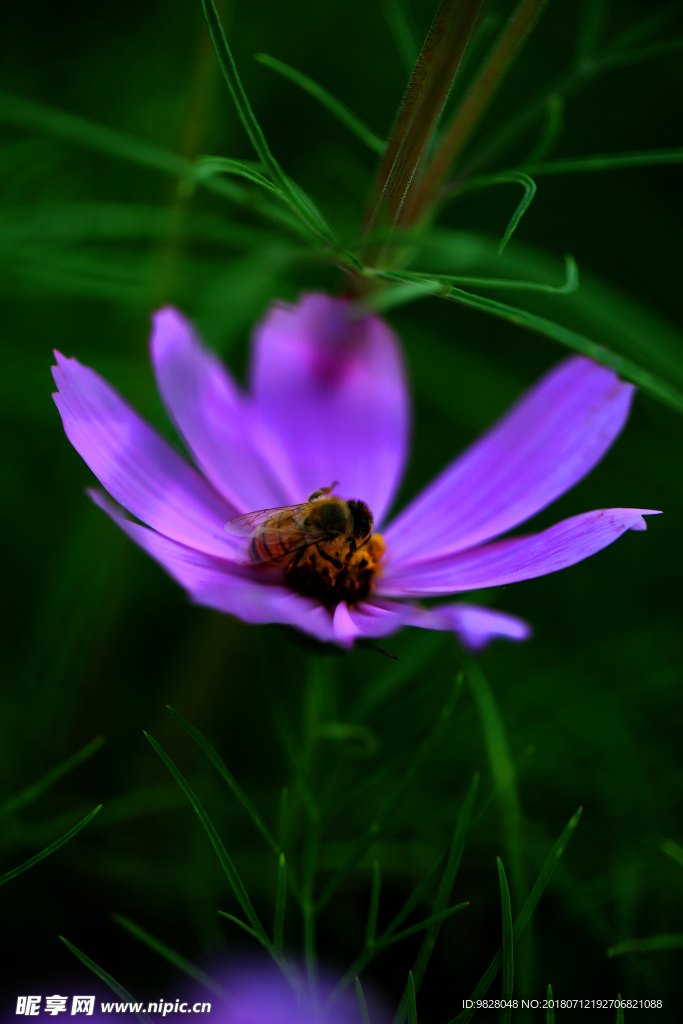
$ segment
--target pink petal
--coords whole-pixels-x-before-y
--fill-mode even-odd
[[[618,435],[626,421],[634,389],[632,385],[620,382],[613,372],[582,357],[573,357],[560,364],[531,389],[502,420],[445,470],[384,532],[396,561],[413,562],[462,551],[493,538],[525,521],[576,483],[596,465]]]
[[[338,493],[343,497],[365,500],[379,523],[385,515],[401,476],[407,452],[409,416],[407,387],[397,340],[386,324],[376,316],[362,316],[350,301],[309,293],[294,306],[280,306],[272,310],[255,335],[251,380],[258,407],[296,464],[299,477],[301,500],[313,491],[339,480]]]
[[[659,514],[653,510],[616,508],[590,512],[565,520],[538,534],[500,541],[469,551],[410,565],[399,562],[389,562],[377,586],[378,595],[396,597],[415,597],[459,592],[501,585],[544,575],[577,563],[607,546],[629,529],[641,530],[646,528],[642,515]]]
[[[59,390],[53,397],[61,415],[67,437],[103,485],[116,501],[139,519],[177,541],[205,552],[228,557],[235,548],[235,542],[225,533],[224,524],[235,512],[192,467],[149,427],[103,378],[89,368],[56,352],[57,364],[52,373]]]
[[[332,618],[328,611],[317,603],[265,578],[260,578],[256,571],[177,543],[164,536],[125,518],[115,506],[100,492],[89,489],[88,494],[97,505],[103,509],[126,534],[158,562],[188,593],[194,603],[233,615],[251,624],[278,623],[289,625],[312,635],[322,642],[333,640]]]
[[[345,613],[340,613],[340,605],[335,616],[335,637],[344,642],[340,629],[338,634],[337,621],[343,622],[346,642],[364,637],[377,638],[389,635],[406,626],[412,626],[433,630],[454,632],[469,650],[481,650],[493,639],[500,637],[517,640],[526,640],[531,634],[531,628],[522,620],[509,614],[484,607],[463,603],[456,603],[424,609],[412,605],[383,600],[373,596],[370,600],[350,610],[344,605]]]
[[[186,319],[177,310],[166,308],[154,314],[151,344],[151,355],[159,389],[167,409],[197,463],[219,492],[240,512],[301,502],[302,496],[289,468],[289,460],[277,437],[265,427],[256,411],[252,400],[241,392],[220,360],[205,348]]]

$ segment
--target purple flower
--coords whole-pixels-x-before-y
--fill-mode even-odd
[[[242,392],[218,358],[204,347],[185,318],[170,307],[155,314],[150,353],[161,397],[196,464],[194,468],[147,425],[95,371],[57,354],[55,399],[68,437],[118,506],[99,491],[89,495],[187,591],[193,601],[240,617],[250,623],[286,623],[323,641],[350,647],[357,638],[380,638],[408,625],[455,632],[470,649],[480,649],[496,635],[522,641],[531,634],[528,625],[511,615],[467,603],[447,603],[423,610],[416,600],[501,585],[540,576],[574,564],[610,544],[628,529],[645,530],[644,509],[607,508],[575,516],[537,534],[494,540],[541,510],[592,470],[625,424],[634,389],[607,369],[581,357],[570,357],[545,376],[495,425],[388,524],[387,515],[405,466],[409,435],[409,400],[400,349],[392,330],[377,316],[363,315],[347,300],[309,293],[294,306],[275,306],[254,333],[249,393]],[[338,480],[337,495],[366,503],[374,516],[376,532],[364,544],[343,536],[305,549],[295,569],[291,556],[269,566],[248,563],[243,541],[225,531],[226,523],[239,514],[298,503]],[[126,518],[119,505],[140,522]]]

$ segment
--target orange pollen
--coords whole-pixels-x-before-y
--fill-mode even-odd
[[[381,574],[380,562],[387,546],[381,534],[375,533],[356,547],[351,537],[342,537],[308,546],[298,562],[294,564],[296,555],[287,558],[283,565],[287,582],[292,589],[304,595],[316,598],[325,604],[334,605],[344,600],[351,607],[365,600],[373,589],[375,578]]]

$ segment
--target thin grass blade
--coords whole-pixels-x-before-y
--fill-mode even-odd
[[[111,913],[112,919],[137,939],[146,945],[178,969],[220,997],[225,996],[225,990],[205,972],[190,961],[128,918],[117,913]]]
[[[510,894],[504,867],[502,860],[498,856],[497,863],[501,896],[502,920],[502,970],[503,976],[502,983],[500,1024],[509,1024],[511,1019],[514,971],[513,944],[513,927]]]
[[[151,745],[178,783],[198,816],[212,844],[232,889],[250,924],[255,936],[269,951],[272,945],[252,905],[246,890],[236,869],[205,810],[184,777],[171,759],[154,739],[149,734],[145,734]]]
[[[237,917],[227,912],[218,909],[219,914],[237,925],[253,938],[260,942],[262,941],[256,931],[243,921]]]
[[[10,815],[33,801],[54,784],[63,776],[88,759],[106,743],[104,736],[98,736],[79,751],[48,772],[35,782],[31,784],[19,793],[5,801],[0,807],[0,818]]]
[[[59,938],[70,951],[120,998],[127,1003],[134,1003],[136,1002],[126,989],[121,985],[110,975],[64,937],[60,935]],[[136,1017],[140,1020],[149,1023],[150,1019],[146,1013],[142,1012],[136,1012]]]
[[[608,948],[606,952],[607,957],[612,957],[629,953],[638,953],[666,949],[683,948],[683,934],[662,934],[646,938],[627,940]]]
[[[624,1024],[624,1011],[622,999],[619,992],[617,999],[618,999],[617,1011],[616,1024]]]
[[[92,820],[101,809],[102,805],[98,805],[83,819],[63,836],[34,856],[30,858],[22,864],[0,876],[0,886],[8,882],[32,867],[64,845]]]
[[[565,280],[562,285],[556,286],[530,281],[520,281],[512,279],[498,278],[481,278],[452,275],[444,275],[416,274],[415,276],[429,283],[453,284],[460,286],[482,287],[506,290],[519,290],[551,294],[565,295],[575,292],[579,286],[579,279],[578,268],[571,254],[565,254]],[[423,294],[435,294],[435,287]],[[379,297],[380,303],[384,293],[380,292]]]
[[[334,96],[326,89],[309,77],[282,61],[263,53],[257,53],[254,58],[260,63],[279,73],[293,82],[316,99],[346,127],[355,134],[372,150],[376,153],[382,154],[386,145],[385,141],[370,128],[341,101]]]
[[[312,221],[311,216],[311,202],[303,200],[301,190],[292,183],[272,154],[265,137],[251,106],[241,81],[216,8],[213,0],[202,0],[202,5],[213,45],[220,65],[241,121],[256,153],[274,184],[278,185],[302,220],[316,235],[321,233],[327,242],[334,242],[336,237],[331,228],[325,223],[320,215]]]
[[[546,1024],[555,1024],[554,1001],[552,987],[549,982],[547,993]]]
[[[441,297],[490,314],[541,334],[610,368],[626,379],[631,381],[648,394],[679,412],[683,412],[683,394],[667,381],[650,372],[634,362],[595,342],[586,336],[547,319],[495,300],[472,294],[456,287],[441,292]],[[386,280],[408,282],[412,275],[390,271],[376,271],[376,275]],[[415,278],[417,285],[422,288],[426,282],[420,278]]]
[[[282,189],[278,187],[249,165],[237,160],[218,156],[201,156],[194,163],[194,173],[192,177],[192,183],[202,182],[214,176],[223,174],[234,175],[244,178],[282,199],[287,199]]]
[[[379,862],[376,859],[373,863],[372,872],[371,897],[366,926],[366,931],[365,942],[366,946],[371,946],[375,944],[376,938],[376,930],[380,898],[381,884],[381,871]]]
[[[410,971],[406,988],[406,993],[408,1020],[408,1024],[417,1024],[416,993],[416,989],[412,971]]]
[[[220,756],[213,747],[193,725],[179,712],[168,704],[167,708],[196,743],[218,771],[251,818],[254,824],[275,854],[279,857],[282,847],[273,836],[262,817],[252,802],[236,781]]]
[[[396,785],[375,819],[364,833],[353,845],[348,855],[329,881],[318,900],[316,909],[321,910],[332,898],[338,889],[350,875],[377,837],[395,809],[408,791],[418,773],[449,727],[458,694],[462,685],[462,678],[459,674],[449,697],[441,712],[439,718],[417,750],[401,780]]]
[[[278,877],[274,918],[274,946],[277,953],[282,954],[284,941],[284,924],[286,904],[287,872],[284,851],[280,856],[278,868]]]
[[[428,918],[413,925],[395,934],[386,937],[382,936],[375,944],[378,950],[383,949],[417,933],[421,931],[428,930],[436,926],[440,926],[443,922],[469,906],[469,902],[464,902],[432,914]]]
[[[361,984],[360,980],[357,975],[354,980],[356,997],[358,1005],[361,1024],[371,1024],[371,1021]]]
[[[683,163],[683,146],[678,148],[577,157],[537,163],[529,162],[519,170],[528,175],[538,176],[552,174],[576,173],[623,169],[632,167],[653,166]]]
[[[527,172],[521,171],[517,172],[503,172],[493,175],[469,180],[461,191],[503,184],[514,183],[522,185],[524,192],[523,197],[514,212],[507,226],[498,250],[499,254],[503,252],[524,214],[535,196],[537,189],[536,184]]]
[[[570,820],[551,850],[539,874],[530,894],[514,924],[513,931],[513,943],[517,943],[532,915],[535,908],[553,873],[557,863],[579,822],[582,811],[581,806]],[[450,1021],[449,1024],[467,1024],[475,1012],[477,1000],[483,997],[496,977],[502,965],[502,947],[497,953],[472,994],[473,1007],[464,1010]]]
[[[404,64],[405,69],[408,75],[412,73],[419,55],[420,50],[419,39],[407,7],[407,0],[380,0],[386,20]]]

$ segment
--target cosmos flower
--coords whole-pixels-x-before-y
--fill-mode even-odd
[[[363,315],[348,301],[310,293],[294,305],[275,305],[254,333],[248,394],[239,388],[224,365],[200,341],[189,322],[177,310],[166,308],[154,315],[151,358],[162,399],[194,462],[194,466],[169,446],[95,371],[57,353],[55,399],[69,439],[114,501],[96,490],[89,496],[184,588],[193,601],[254,623],[284,623],[320,640],[350,648],[356,639],[384,637],[407,625],[455,632],[469,649],[479,649],[495,636],[523,640],[531,633],[524,621],[503,612],[458,601],[421,609],[419,599],[498,586],[536,577],[567,567],[606,547],[627,530],[645,530],[644,509],[614,508],[582,513],[537,534],[496,539],[537,513],[587,474],[606,452],[625,424],[634,389],[607,369],[581,357],[567,358],[530,389],[512,409],[390,522],[387,517],[406,463],[409,437],[409,399],[399,343],[390,329],[377,315]],[[269,566],[250,562],[243,540],[226,531],[226,523],[245,512],[300,504],[335,480],[338,498],[363,501],[374,517],[374,532],[365,542],[340,535],[329,543],[307,545],[292,569],[293,555]]]

